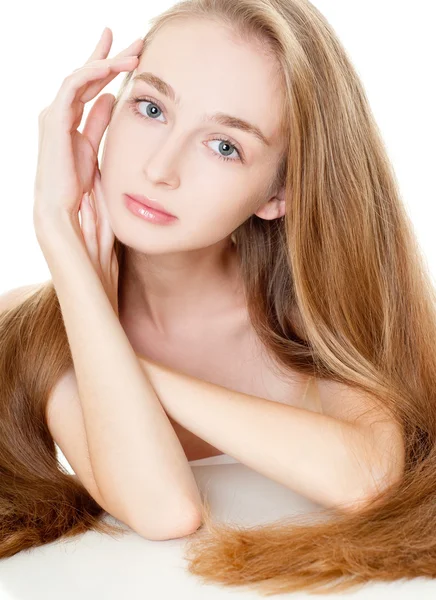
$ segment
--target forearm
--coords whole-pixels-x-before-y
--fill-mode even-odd
[[[93,474],[101,495],[109,506],[117,507],[119,513],[131,516],[130,522],[138,523],[139,519],[177,523],[175,519],[191,518],[193,510],[200,506],[200,497],[194,476],[178,438],[115,313],[76,230],[66,222],[61,228],[39,235],[41,245],[49,267],[59,301],[71,351],[83,415]]]
[[[341,421],[318,413],[231,390],[179,372],[143,356],[139,356],[142,367],[147,374],[164,408],[173,419],[202,439],[267,477],[274,480],[322,505],[353,509],[372,494],[371,466],[376,462],[375,452],[363,431],[351,423]]]

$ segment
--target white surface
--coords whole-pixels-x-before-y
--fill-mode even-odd
[[[0,561],[0,600],[7,600],[97,600],[127,599],[132,600],[172,600],[188,598],[192,600],[210,600],[232,596],[257,599],[261,596],[244,588],[226,588],[213,584],[204,585],[199,579],[187,573],[183,554],[184,538],[159,542],[146,540],[129,529],[123,537],[117,540],[111,537],[90,532],[69,540],[61,540]],[[319,506],[266,478],[227,455],[190,462],[200,490],[206,491],[214,518],[248,526],[274,520],[285,516],[317,510]],[[392,598],[398,600],[416,598],[423,600],[436,598],[436,581],[418,578],[410,581],[399,581],[389,584],[371,584],[355,593],[325,596],[328,598],[381,599]],[[282,594],[292,599],[309,598],[308,594]]]
[[[236,459],[229,455],[225,454],[219,455],[192,461],[188,461],[191,466],[204,466],[220,464],[232,464],[239,463]]]

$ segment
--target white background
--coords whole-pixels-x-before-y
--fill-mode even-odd
[[[51,103],[64,77],[87,60],[105,26],[111,27],[113,35],[112,57],[149,29],[148,19],[174,4],[167,1],[126,1],[111,3],[95,0],[91,2],[56,3],[46,0],[9,3],[0,20],[1,91],[0,98],[1,132],[0,293],[21,285],[41,282],[52,278],[35,236],[33,224],[33,190],[37,159],[38,131],[38,113]],[[436,272],[436,240],[434,225],[436,151],[434,143],[436,131],[435,106],[436,8],[433,0],[417,0],[413,3],[401,0],[316,0],[312,3],[318,7],[332,25],[348,53],[361,78],[399,181],[404,204],[413,222],[418,240],[433,277]],[[102,91],[116,94],[123,77],[122,72]],[[94,99],[85,108],[85,118]]]

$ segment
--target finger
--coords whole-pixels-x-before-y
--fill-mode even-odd
[[[109,214],[104,198],[101,184],[101,180],[96,169],[94,177],[93,196],[96,212],[98,216],[98,233],[100,264],[110,268],[111,255],[113,250],[115,236],[112,227],[110,223]]]
[[[97,231],[94,215],[88,199],[88,194],[85,193],[82,198],[80,208],[82,224],[81,225],[82,235],[89,255],[95,268],[99,265],[99,255]]]
[[[83,67],[75,70],[68,76],[64,79],[52,104],[48,107],[50,115],[60,115],[71,106],[74,100],[80,101],[84,104],[93,98],[111,81],[123,70],[131,71],[136,68],[139,60],[138,53],[142,51],[144,43],[141,37],[132,43],[129,47],[122,51],[114,58],[109,59],[101,58],[97,58],[91,62],[86,63]],[[97,47],[95,51],[95,56],[107,56],[107,52],[101,51]],[[67,125],[70,126],[67,119]]]
[[[142,53],[144,42],[143,38],[139,38],[126,48],[116,54],[115,58],[123,58],[131,56],[137,56]],[[111,71],[102,81],[102,85],[97,90],[95,82],[90,84],[90,88],[91,98],[96,96],[99,92],[102,89],[116,77],[118,73]],[[104,49],[99,54],[97,46],[95,53],[95,60],[100,60],[106,58],[110,47],[109,44],[108,50]],[[89,60],[84,66],[90,64]]]
[[[134,40],[130,45],[115,55],[115,58],[121,58],[131,56],[138,56],[138,55],[144,44],[144,40],[141,38],[137,38],[139,39]]]
[[[69,110],[74,101],[78,100],[85,103],[92,99],[105,86],[104,79],[111,71],[115,71],[116,75],[120,71],[126,70],[129,71],[136,67],[138,62],[138,57],[134,56],[102,60],[98,60],[73,72],[64,79],[60,87],[53,103],[53,112]],[[89,90],[89,83],[96,80],[100,80],[92,90]]]
[[[132,56],[139,57],[142,53],[144,46],[144,41],[142,38],[138,38],[129,46],[125,49],[118,53],[115,57],[120,59]],[[110,71],[107,76],[102,79],[101,82],[91,83],[89,87],[90,98],[94,97],[119,74],[115,71]]]
[[[110,120],[111,113],[115,98],[112,94],[101,94],[95,101],[88,114],[86,120],[82,133],[89,141],[94,151],[96,156],[98,156],[99,148],[104,132]]]
[[[111,29],[107,27],[105,27],[96,46],[90,56],[85,62],[85,64],[92,62],[97,59],[105,58],[108,56],[111,46],[112,46],[113,36]]]
[[[113,40],[113,35],[110,28],[106,27],[102,33],[98,42],[94,50],[85,63],[85,65],[99,59],[104,59],[108,56]],[[140,44],[143,45],[143,38],[138,38],[127,47],[114,56],[117,57],[121,57],[128,56],[140,47]]]

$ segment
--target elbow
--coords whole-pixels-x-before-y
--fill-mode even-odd
[[[372,470],[370,480],[364,489],[360,487],[356,492],[356,488],[351,495],[350,493],[345,501],[344,501],[336,506],[342,511],[351,514],[358,513],[371,505],[375,505],[380,498],[388,491],[390,487],[398,482],[401,476],[397,473],[385,472],[377,477],[375,478]]]
[[[404,475],[405,459],[405,454],[400,433],[399,438],[396,444],[392,444],[394,451],[388,451],[385,447],[379,454],[374,456],[367,464],[367,472],[365,478],[359,468],[357,479],[354,479],[354,489],[348,493],[345,501],[338,505],[339,510],[349,513],[357,513],[365,509],[370,506],[375,506],[382,497],[391,490],[392,487],[400,483]],[[347,481],[352,482],[351,477]],[[345,493],[341,499],[344,500]],[[364,479],[364,485],[361,484]]]
[[[152,518],[148,519],[146,523],[135,523],[130,527],[142,537],[149,540],[156,541],[161,541],[180,538],[190,535],[196,531],[202,523],[199,511],[190,506],[185,510],[181,511],[182,516],[178,515],[175,519],[175,514],[162,516],[152,515]]]
[[[337,508],[344,513],[350,514],[354,514],[358,513],[367,507],[372,500],[374,496],[365,494],[363,495],[354,495],[352,500],[348,500],[337,504],[336,508]]]

